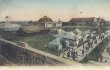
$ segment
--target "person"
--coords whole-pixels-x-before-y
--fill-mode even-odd
[[[75,51],[72,51],[71,54],[72,59],[75,60]]]
[[[69,47],[70,44],[69,41],[66,41],[66,48]]]
[[[72,60],[72,55],[71,54],[72,50],[71,48],[67,54],[70,61]]]
[[[96,36],[93,36],[93,40],[96,40]]]
[[[92,47],[93,43],[93,39],[91,37],[90,42],[90,47]]]
[[[64,53],[64,56],[63,57],[67,59],[68,58],[67,53],[68,53],[67,49]]]
[[[103,58],[102,54],[100,57],[100,62],[102,62]]]
[[[87,43],[89,44],[87,44],[90,49],[90,42]]]
[[[82,56],[84,56],[84,48],[82,51]]]
[[[107,60],[105,60],[105,63],[107,63]]]
[[[101,34],[101,39],[102,41],[103,37]]]
[[[86,47],[86,52],[90,51],[89,50],[89,47],[87,45]]]
[[[84,46],[87,52],[87,48],[88,44],[86,42]]]
[[[78,54],[76,50],[75,54],[77,57]]]
[[[62,45],[59,45],[57,49],[58,53],[59,57],[62,51]]]
[[[100,58],[101,54],[102,53],[98,52],[97,51],[96,56],[97,61],[100,61]],[[99,51],[99,49],[96,50]]]
[[[84,51],[84,47],[85,47],[83,44],[83,49]]]
[[[101,33],[99,33],[99,39],[101,39]]]
[[[62,58],[65,58],[65,53],[66,49],[64,47],[62,54]]]
[[[109,53],[109,47],[106,48],[106,53]]]
[[[94,43],[97,44],[97,39],[94,39]]]
[[[87,41],[89,41],[90,37],[91,39],[90,34],[87,38]]]
[[[75,40],[74,42],[74,46],[78,46]]]
[[[79,60],[78,59],[78,54],[76,50],[75,52],[75,61]]]
[[[75,55],[75,59],[76,57],[75,61],[77,62],[78,60],[78,56]]]

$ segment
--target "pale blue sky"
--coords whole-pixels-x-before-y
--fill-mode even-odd
[[[0,6],[5,8],[0,8],[2,11],[0,13],[0,18],[4,18],[7,15],[11,16],[13,20],[37,20],[41,17],[45,15],[49,16],[50,17],[54,20],[56,21],[56,20],[60,19],[66,21],[73,17],[95,17],[93,16],[98,17],[103,17],[107,19],[110,19],[110,14],[109,16],[110,8],[110,0],[0,0],[1,4]],[[81,11],[83,12],[81,16],[79,13]]]

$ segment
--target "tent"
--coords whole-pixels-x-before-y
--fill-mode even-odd
[[[55,39],[48,44],[56,45],[59,45],[60,43],[60,38],[57,38]]]
[[[74,40],[78,37],[75,36],[77,35],[72,32],[63,32],[65,33],[61,33],[56,36],[56,39],[55,39],[49,43],[49,46],[50,48],[59,50],[63,48],[62,47],[61,40],[63,39],[67,40],[65,39],[69,40],[67,39],[71,40],[69,39]]]
[[[82,31],[78,29],[75,30],[75,31],[78,35],[82,35]]]
[[[62,39],[60,38],[59,37],[55,39],[48,44],[50,46],[48,47],[54,50],[58,50],[62,49],[62,45],[60,41]]]
[[[58,35],[55,35],[55,37],[65,38],[68,39],[72,39],[72,40],[76,38],[76,34],[75,34],[72,32],[61,32],[63,33],[59,33]]]
[[[65,31],[61,29],[56,29],[58,33],[57,35],[54,35],[54,37],[62,37],[64,35]]]
[[[62,38],[71,39],[73,40],[76,39],[76,34],[75,34],[72,32],[66,32],[62,37]]]
[[[61,37],[67,32],[63,32],[61,33],[60,33],[56,35],[53,36],[55,37]]]
[[[79,39],[83,38],[83,36],[78,35],[76,36],[78,40]]]
[[[63,33],[66,32],[62,29],[57,29],[58,35],[59,33]]]

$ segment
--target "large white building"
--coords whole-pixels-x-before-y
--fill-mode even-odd
[[[0,24],[0,30],[5,31],[18,31],[20,29],[20,25],[16,23],[13,23],[9,22],[8,18],[9,20],[9,17],[7,15],[5,18],[5,22]]]
[[[20,25],[16,24],[8,23],[2,23],[4,24],[0,24],[0,29],[4,31],[16,31],[20,29]]]
[[[62,22],[45,22],[45,27],[58,27],[62,26]]]

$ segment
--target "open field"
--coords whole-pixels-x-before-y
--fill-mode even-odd
[[[49,33],[45,34],[41,34],[32,36],[22,36],[24,37],[20,36],[16,36],[11,40],[16,42],[19,41],[26,42],[27,43],[32,47],[36,49],[38,49],[46,52],[51,53],[55,55],[58,55],[58,53],[54,51],[51,51],[50,49],[43,47],[46,45],[54,39],[54,37],[51,37],[53,36]],[[77,28],[81,30],[82,32],[88,29],[89,28],[79,27],[62,27],[62,29],[64,29],[66,31],[73,31]],[[101,32],[105,31],[107,29],[100,29],[100,30],[96,28],[92,28],[90,29],[95,30]],[[83,44],[82,42],[81,44]],[[79,44],[79,46],[80,46],[80,45]]]

